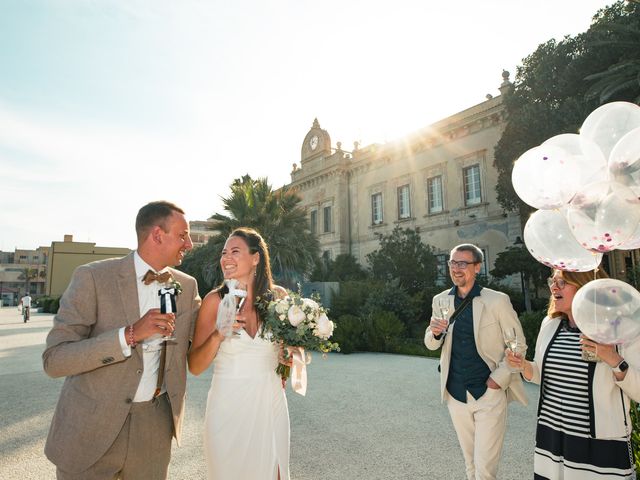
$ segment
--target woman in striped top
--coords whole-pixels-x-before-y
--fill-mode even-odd
[[[530,362],[507,351],[507,360],[511,367],[522,369],[523,379],[541,384],[534,461],[534,479],[564,480],[623,479],[631,475],[631,454],[627,441],[631,426],[629,416],[629,396],[637,401],[640,397],[640,342],[635,341],[618,349],[613,345],[599,344],[581,335],[574,321],[571,309],[573,299],[578,289],[593,279],[607,277],[602,270],[587,272],[567,272],[556,270],[548,282],[551,292],[548,315],[542,322],[536,345],[534,361]],[[583,361],[583,355],[598,355],[598,362]]]

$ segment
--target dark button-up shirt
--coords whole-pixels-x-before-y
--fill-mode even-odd
[[[489,368],[477,351],[474,334],[472,301],[457,317],[454,324],[449,372],[447,380],[447,390],[452,397],[461,402],[466,403],[466,395],[467,391],[477,400],[486,392],[486,382],[491,372]],[[454,296],[454,305],[456,309],[464,300],[457,295],[457,288],[455,285],[448,294]],[[468,295],[473,298],[480,296],[482,287],[475,283]]]

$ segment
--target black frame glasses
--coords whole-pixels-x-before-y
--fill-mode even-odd
[[[450,268],[455,268],[464,270],[465,269],[470,265],[475,265],[481,263],[479,262],[458,261],[452,260],[448,260],[447,263]]]

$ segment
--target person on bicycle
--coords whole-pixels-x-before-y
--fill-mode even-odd
[[[30,311],[32,299],[27,292],[25,295],[21,298],[20,303],[21,304],[22,308],[23,319],[25,323],[29,320],[30,315]]]

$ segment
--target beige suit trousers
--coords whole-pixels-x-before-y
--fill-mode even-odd
[[[115,441],[107,451],[103,457],[85,471],[77,474],[67,473],[57,467],[57,480],[166,480],[170,458],[172,437],[173,433],[173,421],[171,409],[167,395],[163,394],[153,401],[132,403],[131,411]]]
[[[460,402],[447,393],[447,404],[450,414],[463,454],[465,461],[467,480],[495,480],[502,449],[506,426],[507,400],[504,390],[487,388],[485,394],[477,400],[467,392],[467,403]]]

